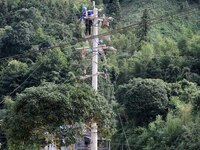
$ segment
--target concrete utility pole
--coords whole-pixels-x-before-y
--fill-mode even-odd
[[[98,88],[98,45],[99,41],[98,37],[96,39],[95,37],[92,41],[93,45],[92,63],[92,86],[97,92]],[[93,2],[94,6],[94,10],[93,11],[94,15],[93,28],[93,36],[97,36],[98,34],[98,11],[96,7],[95,9],[95,2]]]
[[[98,17],[98,12],[102,10],[96,8],[95,5],[95,1],[93,1],[93,15],[91,19],[93,20],[93,28],[92,36],[94,36],[95,38],[92,37],[92,74],[90,75],[86,75],[86,70],[84,67],[84,76],[81,77],[82,80],[92,77],[92,86],[97,93],[98,89],[98,75],[102,74],[101,72],[98,72],[98,56],[100,52],[103,54],[103,50],[105,49],[113,51],[117,51],[113,47],[104,45],[100,45],[98,34],[99,21],[103,21],[104,18],[105,20],[105,16],[104,14],[103,19]],[[97,124],[98,123],[94,122],[91,125],[91,141],[90,146],[91,150],[98,150],[98,145]],[[82,50],[82,58],[85,59],[85,57],[84,53],[86,52],[90,52],[90,47],[83,47],[81,48],[77,48],[77,50]],[[107,18],[110,20],[112,20],[112,18]],[[86,13],[86,18],[88,17]],[[108,24],[107,27],[109,26]],[[106,73],[102,73],[104,74]]]
[[[98,45],[99,41],[98,37],[92,40],[93,44],[92,62],[92,86],[95,90],[96,92],[98,89]],[[91,128],[91,150],[97,150],[98,148],[98,142],[97,129],[97,125],[96,123],[92,123]],[[98,34],[98,10],[95,6],[95,1],[93,1],[93,8],[94,6],[93,13],[94,17],[93,24],[93,36],[99,35]]]
[[[97,128],[97,124],[96,123],[92,123],[91,128],[91,150],[97,150],[98,148],[98,141]]]

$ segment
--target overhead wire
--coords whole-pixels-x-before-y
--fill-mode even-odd
[[[174,17],[181,17],[192,14],[197,11],[193,9],[189,9],[187,10],[188,14],[186,14],[186,11],[182,11],[177,13],[174,15],[170,14],[161,16],[156,18],[150,19],[147,21],[150,22],[151,24],[155,24],[160,23],[166,21],[168,21],[170,19],[174,19]],[[132,27],[136,27],[141,23],[136,23],[128,26],[117,29],[100,34],[96,36],[86,37],[88,38],[82,38],[76,41],[76,44],[83,41],[88,40],[94,39],[98,37],[100,37],[117,33],[116,31],[124,31]],[[61,43],[58,45],[53,46],[46,48],[44,48],[40,49],[39,52],[44,52],[50,49],[52,49],[66,46],[72,44],[69,42],[67,43]],[[5,59],[17,57],[27,55],[38,52],[38,51],[39,50],[33,50],[35,51],[30,51],[26,53],[18,54],[11,56],[0,58],[0,60],[5,60]],[[36,69],[26,78],[22,84],[21,84],[15,89],[9,94],[11,95],[13,93],[23,85],[31,76],[31,75],[40,67],[36,67]],[[177,15],[180,13],[181,13],[181,15]],[[40,66],[42,64],[38,65]],[[191,10],[193,11],[188,11]],[[155,22],[158,21],[160,22]],[[197,8],[199,8],[198,6]]]
[[[117,114],[119,118],[120,124],[122,126],[122,130],[127,144],[126,144],[128,148],[128,150],[132,150],[131,149],[130,147],[131,147],[129,143],[127,135],[125,130],[124,127],[122,120],[122,119],[119,112],[119,108],[117,108]],[[109,75],[107,73],[103,73],[106,74],[107,77],[101,77],[107,81],[111,81],[109,79]],[[125,115],[125,114],[124,113],[124,115]],[[118,146],[119,146],[119,145],[118,144]]]
[[[96,36],[92,36],[87,38],[88,39],[93,39],[93,38],[109,35],[118,33],[116,31],[120,32],[121,31],[125,31],[130,28],[135,27],[136,27],[141,24],[140,23],[139,21],[138,23],[136,23],[129,25],[128,26],[116,29],[114,29],[114,30],[103,33]],[[163,20],[164,17],[169,17],[169,13],[168,15],[164,15],[159,17],[157,17],[147,20],[149,22],[154,21],[160,21],[164,22],[165,21],[169,21],[167,20]],[[192,9],[188,9],[187,11],[176,12],[175,15],[179,14],[184,13],[183,16],[189,15],[185,12],[190,12],[192,13],[197,11],[193,9],[195,8],[190,8]],[[170,16],[174,16],[173,12],[172,14],[171,12]],[[173,18],[168,18],[171,19]],[[155,24],[156,22],[154,22],[154,23]],[[161,22],[158,22],[159,23]]]
[[[123,123],[121,117],[119,113],[119,110],[117,113],[119,117],[120,123],[122,127],[123,135],[124,133],[125,139],[127,144],[126,144],[129,150],[130,150],[130,147],[129,142],[127,137],[126,132],[124,128]],[[119,143],[116,144],[119,146]],[[163,21],[163,20],[162,19],[162,21]],[[127,118],[126,117],[126,119],[127,119]],[[123,145],[122,144],[122,146],[123,146]]]
[[[44,52],[50,49],[53,49],[66,46],[69,45],[74,45],[81,42],[83,42],[87,40],[91,40],[100,37],[102,37],[115,34],[119,32],[123,32],[129,29],[130,28],[135,28],[140,25],[140,22],[132,24],[131,24],[125,27],[120,28],[112,30],[113,31],[108,31],[97,35],[84,38],[80,38],[80,39],[74,41],[75,43],[75,44],[71,44],[73,43],[71,42],[60,43],[60,44],[45,48],[39,49],[33,51],[29,51],[21,54],[18,54],[11,56],[4,57],[0,58],[0,61],[3,60],[11,58],[13,58],[25,55],[31,55],[32,53],[43,52]],[[200,11],[195,8],[199,9],[199,7],[195,7],[182,11],[175,12],[165,15],[163,15],[159,17],[157,17],[147,20],[151,25],[162,23],[180,16],[181,17],[182,17],[193,14],[195,12]],[[187,12],[189,13],[186,13]]]
[[[21,87],[23,86],[21,85],[24,85],[31,76],[32,78],[32,76],[40,67],[43,63],[41,62],[42,63],[38,63],[40,64],[36,66],[33,70],[28,76],[29,77],[25,78],[25,80],[19,85],[11,92],[6,96],[10,96],[15,92]],[[5,100],[4,98],[0,103],[1,105]]]
[[[14,56],[9,56],[0,58],[0,60],[4,60],[7,59],[21,56],[26,55],[31,55],[33,53],[39,52],[43,52],[50,49],[53,49],[66,46],[66,45],[70,45],[71,43],[69,42],[67,43],[62,43],[58,45],[52,46],[47,48],[43,48],[39,50],[29,51],[25,53],[13,55]],[[98,35],[97,36],[93,36],[85,38],[82,38],[76,41],[76,44],[82,42],[86,40],[98,38],[97,37],[105,36],[117,33],[118,32],[113,32],[115,31],[126,30],[131,27],[133,27],[139,25],[139,23],[136,24],[134,24],[121,28],[111,31],[106,32]],[[172,16],[167,20],[164,20],[164,18],[162,18],[163,17],[165,16],[162,16],[161,19],[160,22],[152,22],[151,25],[161,23],[165,21],[168,21],[169,19],[173,19]],[[182,14],[184,15],[179,17],[182,17],[187,15],[189,14]],[[151,19],[151,21],[155,20],[155,18],[153,19]],[[189,13],[191,13],[195,12],[193,11],[191,12]],[[168,14],[167,17],[169,17]]]
[[[82,42],[86,40],[94,39],[98,37],[109,35],[117,33],[116,31],[124,31],[132,27],[135,27],[139,25],[139,23],[136,23],[122,28],[111,31],[106,32],[98,35],[97,36],[93,36],[86,38],[79,39],[76,43]],[[41,62],[39,65],[35,67],[35,68],[24,81],[11,92],[10,91],[9,96],[13,94],[15,92],[24,84],[25,84],[28,79],[39,69],[42,64]],[[165,21],[169,20],[170,19],[174,19],[168,16],[163,16],[159,19],[162,19],[160,20],[156,18],[149,20],[151,21],[150,24],[156,24]],[[123,133],[125,137],[126,141],[127,144],[121,144],[127,146],[129,150],[131,150],[130,147],[131,146],[129,143],[126,132],[125,131],[122,120],[120,116],[119,111],[118,113],[119,119],[122,127]],[[17,54],[15,55],[2,58],[0,58],[0,60],[5,60],[5,59],[17,57],[31,54],[37,52],[38,52],[38,50],[36,51],[31,51],[27,53]],[[68,43],[62,43],[58,45],[53,46],[48,48],[44,48],[39,51],[40,52],[45,52],[47,50],[56,48],[64,46],[71,44],[70,42]],[[69,82],[76,79],[80,78],[81,77],[76,77],[69,80],[67,80],[63,83]],[[3,103],[4,99],[1,103],[0,104]],[[156,22],[156,21],[160,21],[160,22]],[[110,144],[114,144],[116,143],[112,143]],[[91,77],[94,75],[89,76]],[[185,16],[185,15],[186,14],[182,15]],[[166,19],[168,19],[167,20],[163,20]],[[191,13],[193,12],[188,12]],[[119,144],[118,142],[117,144]],[[96,43],[96,40],[95,41]]]
[[[116,113],[117,113],[117,115],[119,117],[120,124],[122,128],[122,130],[124,137],[127,144],[126,144],[128,148],[128,150],[131,150],[130,146],[131,147],[131,145],[129,144],[129,141],[127,136],[127,134],[125,130],[124,125],[121,116],[120,116],[119,107],[118,108],[116,108],[116,110],[117,112]],[[120,143],[118,143],[118,147]],[[109,76],[108,76],[109,79]],[[124,114],[124,115],[126,115]],[[108,79],[107,80],[108,80]],[[126,118],[127,119],[127,118]],[[127,121],[127,120],[126,120]]]
[[[168,16],[164,16],[160,17],[163,19],[159,20],[159,22],[155,22],[155,20],[151,20],[153,21],[149,24],[161,23],[161,22],[170,20],[175,18],[176,17],[177,17],[177,15],[172,17],[173,16],[168,15],[170,16],[166,15]],[[117,115],[118,114],[121,126],[122,126],[123,133],[125,137],[126,142],[129,150],[130,150],[130,147],[126,132],[124,128],[122,120],[120,115],[118,111]],[[180,16],[179,14],[178,18],[180,18],[184,16],[185,16],[185,14],[181,14]],[[187,15],[191,14],[192,12],[193,14],[193,10],[191,13],[190,11]],[[130,27],[129,25],[128,28]],[[183,13],[182,11],[181,13]],[[127,118],[126,119],[127,121]]]
[[[118,110],[117,109],[118,112],[117,113],[120,121],[121,127],[122,125],[122,130],[125,137],[126,142],[128,147],[128,150],[132,150],[130,148],[129,142],[127,137],[126,132],[124,128],[124,126],[120,115]]]
[[[24,81],[10,93],[9,96],[11,95],[16,91],[29,79],[37,70],[38,68],[39,70],[40,66],[44,63],[40,63],[39,65],[34,68],[34,69]]]
[[[149,22],[153,21],[152,23],[154,24],[161,23],[165,21],[167,21],[171,19],[175,19],[173,18],[179,16],[181,17],[192,14],[195,12],[196,12],[196,9],[195,11],[193,7],[192,9],[188,9],[187,11],[183,11],[175,13],[175,15],[170,14],[158,17],[151,19],[148,20],[148,22],[151,21]],[[91,36],[86,38],[80,38],[80,39],[76,41],[76,44],[84,41],[93,39],[104,36],[115,34],[118,33],[115,31],[125,31],[130,28],[132,27],[136,27],[141,23],[133,23],[135,24],[128,25],[128,26],[117,29],[100,34],[95,36]],[[10,58],[18,57],[20,56],[29,55],[33,53],[40,52],[46,52],[48,50],[57,48],[66,46],[71,44],[71,42],[67,42],[69,43],[61,43],[57,45],[46,48],[43,48],[39,50],[38,49],[33,51],[29,51],[25,53],[13,55],[14,56],[9,56],[1,58],[0,59],[0,60],[4,60]],[[22,86],[32,75],[40,66],[41,64],[33,70],[33,71],[20,85],[9,94],[10,95],[12,94]],[[180,13],[183,15],[178,15]],[[194,7],[197,8],[199,9],[199,7]],[[156,21],[160,21],[161,22],[156,22]],[[188,14],[185,13],[188,12]],[[2,103],[1,101],[0,103]],[[193,11],[190,11],[191,10]],[[185,14],[182,14],[183,13]],[[167,20],[164,20],[165,19]]]
[[[140,146],[140,148],[144,147],[146,146],[136,145],[129,145],[120,143],[116,143],[112,142],[109,144],[113,145],[122,146],[127,146],[131,147]]]
[[[139,25],[139,23],[135,23],[137,24],[133,24],[126,27],[121,28],[116,30],[110,31],[100,34],[96,36],[92,36],[87,38],[83,38],[78,40],[77,43],[80,42],[82,42],[86,40],[93,39],[97,38],[98,37],[109,35],[117,33],[116,31],[126,30],[132,27],[135,27]],[[35,68],[23,82],[18,86],[10,93],[8,94],[11,95],[21,87],[37,70],[38,69],[39,69],[42,64],[41,62],[39,65],[35,67]],[[10,58],[18,57],[31,54],[31,53],[35,53],[39,51],[37,50],[38,51],[31,51],[26,53],[18,54],[15,55],[2,58],[0,58],[0,60],[4,60]],[[58,45],[53,46],[48,48],[44,48],[40,50],[39,52],[43,52],[47,50],[56,48],[64,46],[71,44],[70,42],[68,43],[62,43]],[[123,132],[125,136],[128,148],[130,150],[130,146],[127,137],[126,132],[125,132],[121,117],[120,116],[119,111],[118,113],[118,117],[119,115],[120,122],[122,126]],[[76,79],[80,77],[78,77],[68,80],[66,80],[65,83]],[[155,21],[151,23],[155,24],[155,23],[156,20],[157,21],[159,21],[156,18],[155,18],[150,21]],[[165,21],[163,20],[168,18],[162,18],[161,18],[161,20],[160,21],[162,22]],[[161,23],[159,22],[157,22],[156,21],[156,23]],[[110,143],[113,144],[115,143]],[[192,13],[191,11],[190,13]],[[162,17],[164,17],[163,15]],[[168,17],[167,15],[166,17]]]

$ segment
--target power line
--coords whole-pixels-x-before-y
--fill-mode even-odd
[[[140,25],[140,22],[139,23],[132,24],[125,27],[123,27],[118,29],[115,29],[116,30],[109,31],[104,33],[100,34],[96,36],[92,36],[87,38],[85,38],[86,40],[90,40],[98,37],[103,37],[104,36],[115,34],[119,32],[126,31],[127,29],[134,27],[135,28],[138,27]],[[165,16],[157,17],[152,19],[147,20],[147,22],[149,22],[152,25],[157,23],[161,23],[175,18],[172,18],[173,14],[170,14],[170,16],[169,15],[164,15]],[[177,12],[177,13],[175,13],[174,17],[178,17],[178,15],[177,14],[182,14],[182,15],[180,15],[182,18],[184,16],[190,15],[197,11],[192,9],[189,9],[186,11]],[[156,21],[161,21],[161,22],[156,22]],[[186,12],[190,12],[188,14]],[[190,11],[190,10],[193,10],[193,11]],[[164,19],[167,19],[167,20],[164,20]],[[184,13],[183,15],[182,13]],[[175,16],[176,14],[177,16]],[[167,18],[168,18],[168,19]],[[154,22],[153,22],[154,21]],[[117,32],[118,31],[118,32]]]
[[[123,146],[133,147],[138,146],[141,148],[144,148],[146,146],[137,145],[139,144],[135,145],[137,144],[133,145],[129,145],[121,143],[115,143],[111,142],[110,144],[112,145]]]
[[[137,24],[132,24],[128,26],[121,28],[111,31],[106,32],[98,35],[97,36],[93,36],[85,38],[82,38],[76,41],[76,44],[87,40],[91,40],[98,37],[110,35],[118,33],[115,31],[125,31],[130,28],[133,27],[135,27],[139,25],[141,23],[135,23]],[[38,50],[26,52],[27,53],[18,54],[11,56],[0,58],[0,60],[5,60],[5,59],[17,57],[25,55],[31,55],[33,53],[41,52],[45,52],[46,50],[53,49],[61,47],[72,44],[69,42],[67,43],[63,43],[53,46],[46,48],[45,48]],[[177,17],[179,16],[175,16],[173,17],[168,15],[164,15],[166,16],[162,16],[159,18],[154,18],[146,21],[155,21],[150,23],[152,24],[150,25],[152,25],[168,21],[169,20],[174,19],[174,17]],[[192,13],[196,11],[192,11],[190,12],[188,13],[190,14],[182,14],[180,17],[180,18],[185,16],[188,15],[194,14]],[[162,21],[160,22],[156,22],[157,21]],[[183,13],[182,11],[181,13]],[[167,18],[168,16],[168,20]],[[164,20],[165,19],[167,20]]]
[[[122,127],[123,133],[125,137],[126,142],[128,146],[128,149],[131,150],[130,147],[128,139],[125,131],[121,117],[118,110],[117,109],[118,112],[117,113],[119,117],[120,122]]]
[[[193,61],[200,62],[200,58],[196,58],[189,56],[183,55],[185,56],[177,56],[163,55],[158,56],[160,55],[153,55],[155,56],[150,56],[151,59],[155,59],[158,58],[156,59],[163,58],[177,59],[175,60],[180,59],[178,60],[183,59],[186,61]],[[142,58],[136,55],[132,55],[132,56],[128,54],[121,57],[131,58],[129,57],[134,57],[141,60]]]
[[[26,79],[18,86],[11,92],[7,95],[10,96],[16,91],[24,84],[25,84],[28,79],[38,70],[43,63],[42,61],[40,64],[36,66]],[[76,76],[71,79],[63,81],[65,82],[63,83],[67,83],[73,81],[77,79],[84,80],[88,78],[90,78],[95,75],[88,75],[86,76]],[[3,99],[0,103],[1,104],[6,100]],[[97,74],[101,74],[103,73],[99,73]]]
[[[22,86],[31,76],[35,73],[38,68],[39,70],[39,67],[44,63],[40,63],[39,65],[35,67],[35,68],[23,82],[8,95],[10,96],[12,94]]]
[[[154,18],[149,20],[148,22],[150,21],[153,23],[151,24],[160,23],[164,21],[168,21],[169,19],[173,19],[175,17],[182,17],[186,15],[191,14],[195,11],[192,9],[194,11],[190,11],[186,10],[190,13],[186,14],[185,12],[187,11],[181,11],[181,13],[185,13],[181,15],[177,15],[178,13],[173,16],[172,14],[170,15],[165,15],[158,18]],[[102,36],[110,35],[111,34],[115,34],[117,30],[118,31],[122,30],[124,31],[132,27],[135,27],[139,25],[139,23],[134,23],[136,24],[132,24],[128,26],[121,28],[111,31],[106,32],[102,34],[100,34],[96,36],[92,36],[87,38],[83,38],[77,41],[76,43],[78,43],[84,41],[88,39],[92,39]],[[41,52],[45,52],[47,50],[56,48],[68,45],[71,43],[69,42],[67,43],[62,43],[58,45],[47,48],[44,48],[39,51]],[[0,58],[0,60],[4,60],[10,58],[26,55],[29,55],[27,54],[38,52],[38,50],[34,50],[36,51],[31,51],[26,53],[14,55],[15,56],[10,56],[2,58]],[[11,91],[10,95],[16,91],[18,89],[31,77],[32,73],[36,72],[35,71],[35,69],[24,82],[20,85],[12,92]],[[155,22],[157,21],[162,21],[160,22]],[[36,66],[36,70],[40,67],[37,68]],[[191,10],[190,8],[189,10]],[[41,65],[40,63],[39,67],[40,65]]]
[[[46,48],[36,49],[32,48],[35,50],[30,50],[26,52],[23,53],[10,56],[0,58],[0,62],[2,60],[10,59],[8,58],[14,58],[27,55],[33,55],[31,54],[46,52],[48,50],[57,48],[69,45],[72,43],[68,42],[66,43],[61,43],[57,45]]]
[[[10,96],[16,91],[24,84],[25,84],[28,79],[37,71],[37,68],[38,70],[43,63],[40,63],[40,64],[36,66],[26,79],[19,85],[11,92],[6,96]],[[0,103],[1,105],[5,100],[4,98]]]
[[[195,10],[195,9],[200,7],[195,7],[190,9],[189,9],[185,11],[180,11],[165,15],[158,17],[157,17],[147,20],[150,24],[151,25],[157,24],[171,20],[176,18],[178,19],[188,15],[191,15],[198,11],[199,10]],[[119,32],[123,32],[130,28],[135,28],[140,25],[140,22],[136,23],[129,25],[125,27],[120,28],[112,30],[113,31],[108,31],[101,34],[95,35],[97,36],[92,36],[84,38],[80,38],[80,39],[73,41],[76,43],[72,45],[74,45],[78,43],[83,42],[87,40],[91,40],[100,37],[102,37],[115,34]],[[18,54],[11,56],[0,58],[0,61],[3,60],[11,58],[13,58],[25,55],[31,55],[32,53],[43,52],[44,52],[50,49],[53,49],[66,46],[72,44],[72,42],[69,42],[65,43],[61,43],[57,45],[46,48],[43,48],[39,50],[29,51],[25,53],[19,54]],[[189,13],[186,13],[187,12]]]
[[[141,23],[134,23],[136,24],[132,24],[128,26],[111,31],[106,32],[95,36],[93,36],[86,38],[82,38],[76,41],[76,43],[82,42],[86,40],[89,40],[94,39],[98,37],[114,34],[118,33],[115,31],[125,31],[130,28],[132,27],[136,27]],[[147,21],[154,21],[153,24],[157,23],[161,23],[165,21],[168,21],[169,19],[173,19],[172,14],[170,16],[168,15],[163,16],[156,18],[154,18]],[[34,73],[42,64],[43,63],[39,64],[27,78],[16,88],[8,95],[10,95],[12,94],[22,86]],[[13,56],[3,57],[5,58],[0,58],[0,60],[4,60],[10,58],[18,57],[20,56],[27,55],[38,52],[38,50],[33,50],[35,51],[30,51],[26,53],[18,54]],[[46,48],[41,49],[39,52],[44,52],[48,50],[72,44],[69,42],[67,43],[61,43],[61,44]],[[192,9],[188,9],[194,11],[190,11],[186,10],[190,13],[186,14],[185,12],[187,11],[181,11],[181,13],[183,13],[185,13],[180,16],[181,17],[185,16],[189,14],[192,14],[197,11]],[[70,81],[74,80],[78,78],[80,78],[81,77],[77,77],[73,79],[68,80]],[[176,14],[175,15],[173,16],[177,17],[178,15],[177,14],[179,14],[180,12]],[[157,21],[162,21],[160,22],[155,22]],[[2,103],[1,101],[0,103]],[[175,16],[176,15],[177,15],[177,16]],[[164,20],[165,19],[167,20]]]

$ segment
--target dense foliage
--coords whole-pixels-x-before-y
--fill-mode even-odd
[[[27,145],[31,143],[45,143],[46,138],[51,135],[55,136],[53,140],[56,143],[59,138],[61,143],[61,141],[65,140],[65,143],[73,143],[75,139],[73,139],[75,134],[80,137],[82,129],[81,124],[85,124],[89,125],[90,122],[97,122],[99,126],[99,129],[112,133],[114,126],[114,122],[113,120],[115,116],[112,107],[102,96],[95,94],[95,92],[91,90],[91,88],[86,85],[76,85],[76,87],[69,85],[58,85],[51,83],[45,83],[40,86],[28,88],[20,94],[13,100],[6,98],[6,103],[12,103],[10,110],[3,123],[3,127],[7,136],[9,140],[9,144],[14,145],[13,149],[17,149],[17,145]],[[71,132],[68,131],[67,133],[63,134],[62,128],[63,127],[67,126]]]
[[[152,80],[148,79],[144,80],[140,79],[136,79],[132,80],[127,84],[119,87],[118,91],[116,92],[119,103],[124,104],[125,110],[125,114],[126,112],[129,121],[133,120],[135,125],[145,125],[149,123],[155,119],[157,115],[161,115],[165,116],[167,114],[168,108],[168,104],[169,102],[167,92],[165,85],[162,81],[158,80]]]
[[[92,46],[89,40],[78,42],[84,35],[84,24],[80,22],[81,7],[85,6],[92,10],[91,0],[0,0],[0,107],[0,149],[36,150],[49,143],[68,146],[80,137],[83,125],[89,126],[94,120],[98,123],[100,135],[104,137],[112,137],[111,143],[112,149],[118,150],[123,149],[127,150],[134,149],[157,150],[180,149],[196,150],[200,149],[199,139],[200,101],[200,27],[199,0],[169,0],[165,1],[155,0],[142,1],[138,0],[95,0],[98,8],[104,8],[100,15],[104,13],[114,19],[108,28],[99,29],[99,33],[113,30],[110,42],[106,37],[102,37],[105,43],[117,49],[117,51],[105,51],[106,61],[103,55],[99,55],[99,72],[104,72],[104,75],[99,75],[99,83],[98,94],[90,88],[91,78],[82,79],[85,74],[91,74],[91,52],[82,57],[81,51],[75,48]],[[167,15],[170,19],[162,19],[158,22],[149,22],[149,19]],[[172,12],[178,12],[184,14],[180,17],[169,17]],[[136,23],[127,30],[114,30]],[[197,9],[192,13],[186,13],[187,9]]]

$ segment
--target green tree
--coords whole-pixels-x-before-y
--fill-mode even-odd
[[[143,43],[143,42],[147,42],[148,40],[148,33],[150,29],[150,26],[149,21],[150,17],[147,9],[145,9],[143,13],[143,16],[141,17],[141,21],[139,25],[137,30],[136,37],[138,38],[137,47],[139,49],[140,49]]]
[[[43,26],[41,25],[45,23],[45,22],[44,18],[41,16],[41,12],[37,9],[33,7],[27,9],[25,8],[23,8],[16,11],[14,17],[14,22],[16,23],[22,21],[26,21],[26,22],[31,24],[36,28],[41,27],[39,26]]]
[[[28,88],[20,94],[14,99],[14,103],[9,110],[8,114],[4,120],[3,125],[9,144],[11,148],[16,149],[18,145],[23,145],[26,150],[26,144],[28,145],[36,143],[41,145],[43,143],[48,139],[48,135],[53,135],[53,139],[54,143],[58,138],[61,143],[63,139],[67,139],[67,144],[73,143],[75,139],[73,138],[78,138],[81,134],[82,129],[80,125],[85,124],[90,125],[90,123],[94,121],[98,123],[99,129],[107,135],[110,133],[111,135],[113,130],[114,132],[115,115],[113,111],[113,105],[108,103],[105,98],[97,94],[88,86],[84,84],[75,86],[60,84],[62,85],[58,85],[51,83],[46,83],[36,87]],[[62,128],[67,127],[73,132],[69,132],[63,137],[61,136],[62,132]],[[77,137],[74,137],[75,134]]]
[[[136,129],[135,133],[137,134],[136,138],[132,137],[131,142],[134,143],[135,147],[136,149],[142,147],[143,147],[143,149],[155,150],[153,149],[162,150],[166,150],[170,149],[175,150],[179,149],[198,150],[200,145],[198,141],[200,129],[199,131],[199,118],[197,118],[197,121],[192,121],[190,112],[186,112],[190,114],[189,115],[183,116],[181,116],[182,112],[179,116],[175,116],[171,114],[168,115],[166,121],[162,120],[159,116],[155,121],[150,124],[149,124],[148,128],[140,128]]]
[[[137,79],[129,80],[131,81],[127,84],[120,86],[119,87],[116,94],[117,98],[117,100],[125,106],[125,111],[129,119],[133,121],[136,125],[142,126],[143,125],[147,125],[147,124],[155,119],[157,115],[161,115],[165,116],[167,114],[168,110],[168,103],[169,101],[166,88],[167,89],[166,85],[162,80],[150,79],[140,79],[135,78]]]
[[[106,13],[110,16],[114,18],[114,22],[113,20],[112,24],[114,28],[119,22],[121,17],[121,7],[119,1],[120,0],[109,0],[109,4],[108,2],[106,9]]]
[[[13,60],[14,61],[10,61],[5,68],[2,69],[0,73],[0,101],[2,101],[4,96],[8,95],[16,88],[21,84],[25,77],[28,69],[28,65],[19,61]],[[17,90],[19,91],[23,90],[24,86]],[[11,94],[15,94],[17,92],[15,92]],[[2,108],[2,102],[0,105]]]
[[[163,70],[161,68],[161,63],[159,59],[155,58],[154,58],[148,63],[146,73],[146,77],[151,78],[162,79],[162,72]]]
[[[175,82],[179,79],[178,78],[181,74],[180,75],[181,71],[182,70],[178,67],[180,66],[175,66],[172,64],[170,64],[166,70],[165,79],[165,81],[170,82]]]
[[[30,24],[26,22],[20,22],[16,24],[9,28],[6,28],[6,32],[4,37],[2,39],[2,43],[3,45],[1,49],[2,49],[1,51],[2,55],[7,55],[5,56],[12,55],[22,52],[31,48],[31,43],[33,36],[33,26]]]
[[[178,47],[180,51],[180,54],[183,55],[188,55],[189,47],[188,43],[188,39],[184,38],[182,38],[182,40],[181,38],[179,42],[178,40]]]
[[[103,3],[103,0],[95,0],[96,4],[99,5]]]
[[[188,81],[184,79],[184,80],[178,82],[178,83],[180,86],[179,92],[179,96],[181,100],[187,103],[190,103],[188,102],[192,103],[192,102],[196,96],[196,95],[199,90],[199,89],[196,83],[193,83]]]
[[[193,57],[199,58],[200,56],[200,50],[199,52],[200,48],[200,36],[199,35],[197,36],[198,35],[194,36],[193,37],[191,40],[190,48],[190,52]]]
[[[68,79],[68,74],[69,70],[71,70],[70,66],[68,63],[68,61],[64,53],[58,48],[56,49],[47,51],[49,52],[44,55],[41,55],[37,57],[36,63],[31,67],[31,70],[29,70],[30,73],[36,68],[38,67],[37,71],[33,74],[35,75],[30,78],[29,86],[32,85],[38,85],[43,81],[59,83],[61,83]]]

